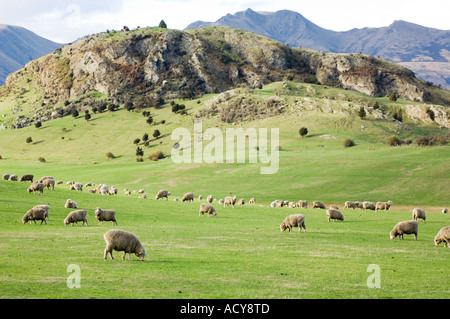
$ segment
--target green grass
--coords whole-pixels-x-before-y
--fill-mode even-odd
[[[150,109],[156,125],[148,125],[141,114],[122,110],[93,115],[91,121],[67,117],[43,123],[43,127],[0,131],[0,174],[34,174],[36,178],[51,174],[56,180],[103,183],[119,188],[118,197],[69,191],[67,185],[58,185],[53,192],[46,190],[43,196],[26,193],[27,183],[0,181],[0,298],[347,298],[450,298],[449,280],[446,274],[450,249],[434,246],[433,239],[439,229],[449,224],[449,216],[438,212],[450,202],[448,190],[450,175],[448,146],[422,148],[412,145],[393,148],[383,143],[397,129],[393,123],[336,114],[304,111],[299,117],[293,109],[274,117],[231,125],[221,123],[217,118],[203,119],[203,129],[216,126],[222,130],[230,127],[279,128],[281,152],[278,173],[271,175],[260,175],[260,168],[268,164],[229,163],[216,164],[174,164],[170,157],[154,162],[146,158],[157,148],[169,156],[172,145],[171,132],[178,127],[186,127],[193,133],[193,116],[211,96],[205,96],[199,101],[178,101],[186,104],[189,116],[173,115],[168,105],[158,110]],[[275,199],[321,201],[343,207],[345,200],[394,201],[392,212],[343,211],[345,222],[327,222],[325,211],[308,209],[269,208],[268,204]],[[115,252],[116,261],[103,261],[103,233],[113,227],[136,233],[147,250],[146,260],[141,263],[135,255],[131,261],[121,261],[121,253]],[[217,199],[233,194],[246,199],[255,197],[258,204],[224,208],[214,203],[219,215],[215,217],[198,217],[199,202],[185,203],[172,201],[189,191],[204,197],[211,194]],[[427,223],[420,223],[418,241],[407,235],[403,241],[389,239],[389,232],[398,221],[411,219],[410,210],[418,205],[427,211]],[[65,227],[62,221],[71,210],[63,207],[68,198],[75,200],[81,208],[88,210],[89,227]],[[49,225],[21,224],[22,215],[36,204],[49,204],[51,208]],[[286,215],[301,212],[306,216],[307,233],[280,233],[279,226]],[[147,133],[151,136],[156,128],[164,135],[146,146],[143,163],[136,162],[133,140]],[[98,225],[94,216],[95,207],[116,209],[118,225]],[[67,289],[68,267],[72,263],[81,267],[81,289]],[[436,126],[408,124],[412,132],[401,132],[401,138],[411,138],[418,134],[436,134],[440,130]],[[366,282],[370,274],[366,269],[371,263],[380,266],[381,289],[368,289]],[[154,201],[156,192],[165,188],[172,192],[169,201]],[[132,190],[145,189],[149,198],[139,199],[136,193],[125,197],[123,188]],[[274,84],[254,93],[269,97],[282,84]],[[357,146],[343,149],[342,144],[345,138],[352,138]],[[303,140],[297,132],[304,125],[310,132]],[[117,158],[108,160],[105,155],[110,150]],[[24,141],[30,135],[34,142],[30,145]],[[46,163],[38,162],[40,155],[46,159]],[[327,90],[317,85],[316,91]],[[306,94],[302,85],[299,94]]]

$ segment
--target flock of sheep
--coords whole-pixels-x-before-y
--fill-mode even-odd
[[[144,261],[146,250],[134,234],[122,230],[114,229],[103,234],[106,245],[103,257],[106,261],[108,253],[113,260],[112,250],[124,252],[122,259],[124,260],[128,252],[130,260],[132,252]],[[424,209],[416,208],[411,211],[413,220],[398,222],[390,233],[391,240],[397,237],[402,240],[404,234],[413,234],[416,240],[418,235],[418,219],[426,220],[426,215]],[[64,183],[60,181],[56,181],[50,176],[44,176],[35,183],[33,175],[29,174],[24,175],[19,179],[17,175],[4,174],[2,179],[14,181],[30,181],[32,185],[26,190],[30,193],[38,191],[41,196],[45,188],[53,190],[55,185]],[[63,222],[65,226],[81,223],[88,225],[86,210],[78,209],[78,204],[69,198],[65,204],[65,208],[77,209],[69,213]],[[26,212],[22,219],[23,223],[40,221],[47,224],[50,207],[46,205],[37,205]],[[366,201],[362,202],[345,201],[343,209],[383,210],[388,211],[393,204],[392,201],[375,203]],[[299,227],[299,234],[303,228],[306,233],[305,218],[304,214],[291,214],[286,217],[279,227],[283,233],[288,228],[290,233],[293,227]],[[324,203],[314,200],[311,207],[319,209],[326,209],[326,214],[328,221],[335,220],[344,221],[344,216],[337,206],[332,205],[327,209]],[[103,221],[110,221],[117,226],[116,211],[97,207],[94,215],[101,225]],[[101,184],[96,186],[92,183],[86,183],[84,187],[94,186],[87,192],[105,195],[117,195],[117,190],[114,186],[110,188],[107,184]],[[212,204],[215,199],[211,194],[206,199],[207,203],[200,203],[199,216],[208,215],[217,216],[218,214]],[[302,200],[296,202],[277,200],[270,203],[270,207],[308,208],[308,201]],[[434,242],[437,247],[442,241],[450,249],[450,225],[442,228],[434,238]],[[219,199],[218,203],[226,207],[238,205],[245,205],[245,199],[242,198],[238,200],[236,196],[228,196],[223,199]],[[82,191],[83,184],[70,181],[66,183],[73,191]],[[156,201],[165,197],[166,201],[171,193],[166,190],[160,190],[155,197]],[[182,195],[181,202],[189,202],[194,201],[194,193],[189,192]],[[138,191],[140,198],[146,198],[145,192],[142,188]],[[128,189],[124,189],[125,195],[132,194]],[[251,198],[248,203],[256,203],[255,198]],[[448,209],[444,208],[441,213],[447,213]],[[197,200],[202,201],[203,197],[199,195]],[[173,201],[180,201],[176,197]]]

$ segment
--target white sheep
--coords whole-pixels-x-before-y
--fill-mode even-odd
[[[46,219],[48,222],[49,218],[49,214],[50,206],[48,205],[37,205],[32,208],[36,208],[45,209],[46,211]]]
[[[362,204],[363,211],[364,210],[374,210],[374,212],[376,208],[374,203],[373,202],[365,201]]]
[[[52,192],[54,189],[55,185],[55,181],[54,179],[46,178],[48,179],[44,179],[42,183],[45,185],[43,186],[47,188],[47,190],[51,188]]]
[[[322,202],[318,201],[313,201],[313,209],[317,208],[322,209],[326,209],[326,207]]]
[[[233,209],[236,202],[237,197],[235,194],[233,197],[229,196],[225,197],[224,202],[224,207],[227,206],[232,205]]]
[[[117,225],[116,215],[116,211],[114,210],[106,210],[102,209],[99,207],[98,206],[95,210],[95,216],[98,221],[99,219],[99,224],[102,224],[103,221],[112,221],[113,225],[114,223]]]
[[[238,205],[241,205],[239,206],[244,205],[245,205],[245,200],[246,199],[242,198],[238,200]]]
[[[298,203],[299,207],[302,208],[308,208],[308,202],[305,200],[299,200]]]
[[[2,177],[3,180],[9,180],[10,174],[3,174]]]
[[[391,201],[387,201],[389,202],[377,202],[376,205],[375,211],[382,210],[388,211],[392,205],[394,203]]]
[[[143,261],[146,255],[146,251],[144,247],[136,236],[132,233],[121,230],[114,229],[107,231],[104,235],[104,239],[106,243],[106,247],[104,251],[104,260],[108,260],[107,259],[108,252],[110,254],[112,261],[114,258],[112,252],[113,250],[118,251],[123,251],[122,260],[125,260],[126,254],[129,253],[129,260],[131,260],[131,254],[133,253]]]
[[[44,183],[42,182],[46,179],[55,179],[51,176],[44,176],[40,178],[38,182],[40,183]]]
[[[198,198],[199,202],[200,201],[203,199],[202,195],[199,195]]]
[[[223,203],[224,205],[224,199],[219,199],[218,204],[222,205]]]
[[[434,241],[435,245],[437,246],[442,242],[444,242],[444,247],[447,245],[448,248],[450,248],[450,226],[446,226],[442,228],[441,228],[437,235],[435,236]]]
[[[424,210],[420,208],[414,208],[412,212],[413,221],[414,220],[422,219],[424,223],[426,220],[426,215]]]
[[[70,190],[78,191],[82,191],[83,187],[83,184],[82,184],[78,182],[77,182],[73,184],[72,184],[70,188]]]
[[[138,194],[142,194],[145,193],[145,189],[139,189],[138,192]]]
[[[118,191],[116,187],[112,186],[107,193],[110,195],[117,195],[117,194]]]
[[[13,174],[9,176],[9,181],[18,181],[18,175],[17,174]]]
[[[442,211],[442,214],[444,214],[448,213],[448,209],[446,208],[445,207]]]
[[[352,208],[353,209],[358,208],[358,203],[356,202],[350,201],[346,201],[344,207],[344,209],[348,209]]]
[[[280,228],[281,232],[284,232],[288,228],[290,233],[292,231],[292,227],[299,227],[299,232],[300,234],[302,227],[303,229],[306,234],[305,217],[303,214],[294,214],[286,217],[282,223],[281,222]]]
[[[44,185],[43,183],[35,182],[33,182],[28,189],[27,188],[28,193],[39,191],[39,194],[42,195],[43,195]]]
[[[330,208],[330,209],[327,210],[326,214],[327,216],[329,222],[331,219],[336,220],[344,221],[344,217],[342,213],[338,210]]]
[[[254,203],[252,204],[256,203],[255,198],[250,198],[249,203],[251,204]]]
[[[171,195],[171,192],[168,191],[164,189],[165,190],[162,190],[158,191],[158,192],[155,197],[156,200],[159,200],[161,198],[166,198],[166,200],[168,200],[168,196]]]
[[[85,222],[88,227],[88,223],[86,218],[87,214],[87,211],[85,210],[78,210],[70,212],[64,220],[64,225],[67,226],[68,224],[72,224],[72,226],[73,226],[75,222],[78,226],[78,221],[83,221],[82,226],[84,226]]]
[[[146,199],[147,197],[147,195],[145,194],[139,194],[138,198]]]
[[[101,184],[100,187],[97,187],[98,191],[96,191],[102,195],[106,195],[109,194],[109,186],[106,184]]]
[[[217,216],[217,212],[214,207],[210,204],[202,203],[201,205],[200,203],[199,216],[202,215],[202,216],[206,213],[208,216],[209,218],[209,215]]]
[[[65,204],[65,208],[70,208],[74,209],[78,208],[78,206],[76,202],[70,199],[67,199],[66,203]]]
[[[213,195],[208,195],[207,198],[207,202],[211,204],[214,200]]]
[[[390,239],[393,239],[399,236],[399,239],[403,239],[403,235],[406,234],[414,234],[415,238],[415,240],[417,240],[418,232],[418,222],[416,221],[404,221],[396,224],[393,229],[390,233]]]
[[[44,221],[47,225],[48,211],[46,208],[40,207],[33,207],[25,213],[22,219],[22,221],[24,224],[30,221],[34,221],[35,225],[36,224],[36,220],[41,220],[41,226]]]
[[[185,193],[182,198],[181,201],[184,202],[186,201],[191,202],[189,201],[194,201],[194,194],[191,192],[187,192],[189,193]]]

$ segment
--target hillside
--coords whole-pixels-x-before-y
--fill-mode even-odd
[[[406,66],[415,72],[419,78],[438,84],[445,88],[450,88],[450,75],[448,71],[450,63],[448,56],[450,48],[450,31],[434,29],[403,21],[395,21],[388,27],[355,29],[343,32],[339,32],[321,28],[298,13],[287,10],[281,10],[273,13],[257,12],[250,9],[233,14],[228,14],[214,22],[197,21],[189,25],[185,29],[214,26],[226,26],[251,31],[294,47],[302,47],[320,51],[338,53],[361,53],[385,59]]]
[[[0,86],[4,83],[9,74],[23,67],[28,62],[49,53],[62,46],[62,44],[56,43],[41,37],[30,31],[22,27],[0,24]]]
[[[10,75],[0,90],[0,114],[6,114],[1,120],[5,126],[23,127],[41,118],[50,118],[52,111],[61,114],[75,108],[82,111],[83,105],[90,104],[89,93],[96,92],[107,97],[109,102],[117,104],[132,102],[141,106],[150,105],[159,99],[194,98],[210,93],[218,93],[235,88],[257,88],[270,83],[284,80],[314,83],[356,91],[375,97],[390,96],[393,92],[401,99],[445,105],[450,105],[450,92],[431,86],[416,78],[410,70],[384,60],[357,54],[325,54],[314,51],[292,48],[270,39],[245,31],[229,28],[214,27],[183,31],[154,28],[107,32],[93,35],[61,48],[43,57],[28,63],[24,68]]]

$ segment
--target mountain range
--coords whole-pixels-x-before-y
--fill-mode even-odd
[[[4,83],[8,74],[9,74],[23,67],[28,62],[53,51],[57,48],[62,46],[62,44],[56,43],[37,35],[31,31],[22,27],[0,24],[0,86]]]
[[[228,14],[214,22],[197,21],[187,26],[185,30],[211,26],[221,26],[237,28],[253,32],[293,47],[301,47],[325,52],[338,53],[361,53],[388,60],[402,65],[414,71],[419,78],[450,89],[450,31],[434,29],[403,21],[395,21],[388,27],[354,29],[343,32],[332,31],[321,27],[308,20],[299,13],[288,10],[283,10],[275,12],[258,12],[248,9],[233,15]]]

